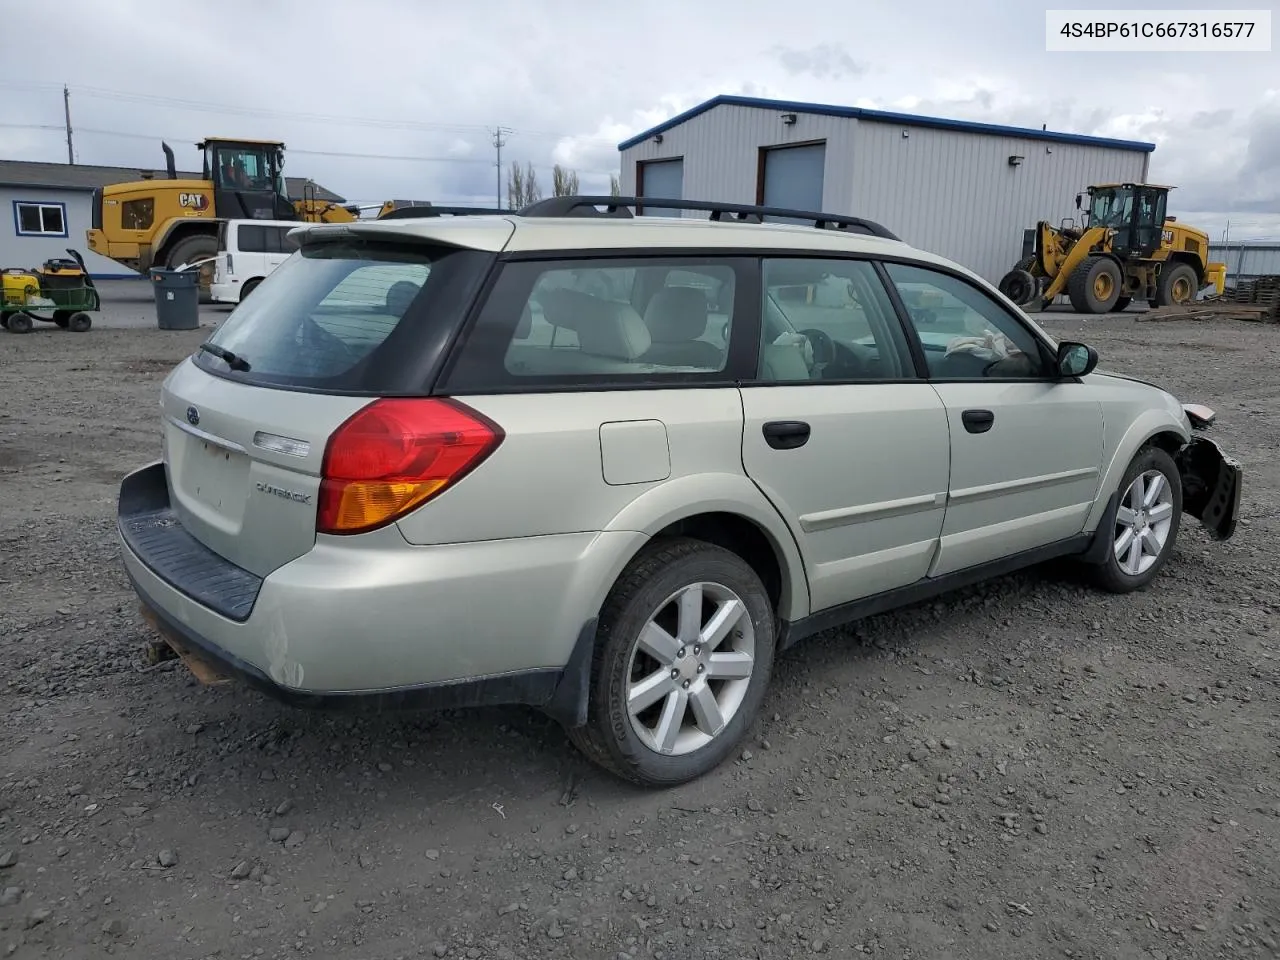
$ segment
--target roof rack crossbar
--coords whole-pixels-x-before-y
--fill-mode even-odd
[[[817,212],[765,206],[651,197],[581,196],[561,196],[548,198],[526,206],[517,212],[518,216],[542,218],[583,216],[590,217],[632,217],[631,207],[703,211],[709,212],[711,221],[723,221],[763,223],[769,217],[804,221],[819,229],[836,229],[860,233],[895,241],[901,239],[881,224],[864,218]]]
[[[428,217],[509,214],[514,212],[497,208],[462,206],[414,205],[407,205],[379,215],[376,219],[382,220],[391,219],[424,218]]]

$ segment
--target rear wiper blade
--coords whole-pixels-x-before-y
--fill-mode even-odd
[[[251,368],[249,362],[233,352],[214,344],[205,342],[199,345],[199,350],[210,353],[226,362],[232,370],[247,371]]]

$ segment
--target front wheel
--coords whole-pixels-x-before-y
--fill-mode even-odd
[[[626,779],[645,786],[671,786],[703,776],[723,762],[743,738],[760,709],[770,677],[775,644],[774,612],[767,592],[755,571],[734,553],[700,540],[681,539],[658,542],[643,550],[619,577],[602,610],[592,670],[587,725],[569,730],[570,739],[592,761]]]
[[[1104,562],[1094,568],[1094,578],[1098,585],[1111,592],[1126,593],[1144,588],[1155,578],[1173,551],[1180,525],[1182,510],[1181,476],[1172,458],[1163,450],[1152,447],[1141,451],[1131,463],[1122,480],[1111,545]]]

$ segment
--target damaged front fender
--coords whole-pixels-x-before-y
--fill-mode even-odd
[[[1215,441],[1196,435],[1174,457],[1181,476],[1183,512],[1199,520],[1214,539],[1227,540],[1234,534],[1237,523],[1242,483],[1242,468],[1240,463],[1222,452]]]

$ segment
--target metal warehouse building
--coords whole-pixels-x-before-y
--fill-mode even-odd
[[[757,204],[860,216],[879,221],[910,244],[945,255],[996,283],[1024,254],[1036,221],[1079,217],[1074,198],[1088,184],[1107,182],[1145,182],[1154,144],[845,107],[720,95],[620,144],[622,194]],[[652,215],[681,215],[650,208]]]
[[[53,258],[65,258],[67,248],[76,249],[84,258],[90,273],[97,279],[137,277],[137,273],[118,263],[88,250],[86,234],[91,225],[93,190],[112,184],[149,179],[165,179],[168,173],[161,170],[86,165],[0,160],[0,267],[36,267]],[[287,177],[287,188],[293,197],[301,197],[308,180]],[[318,199],[341,204],[344,198],[313,184]],[[178,177],[199,179],[201,174],[178,171]]]

